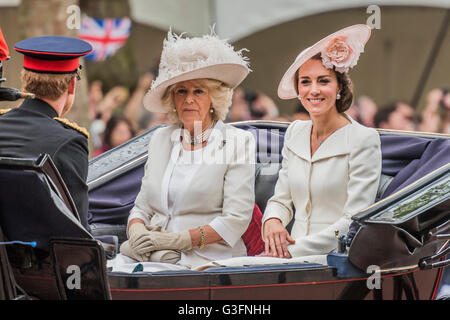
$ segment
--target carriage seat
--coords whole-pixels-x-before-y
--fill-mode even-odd
[[[1,178],[0,189],[0,226],[6,238],[10,241],[36,242],[36,248],[45,256],[49,251],[49,240],[60,238],[74,238],[93,239],[92,235],[82,226],[74,203],[67,188],[50,156],[45,153],[34,159],[23,159],[0,157],[0,174]],[[115,244],[114,237],[104,237],[98,239],[108,254],[113,253]]]
[[[13,241],[37,242],[36,248],[48,251],[48,243],[51,238],[65,237],[86,238],[92,237],[84,228],[79,221],[75,206],[50,156],[42,155],[36,159],[22,159],[0,158],[0,174],[2,183],[0,183],[0,224],[7,239]]]

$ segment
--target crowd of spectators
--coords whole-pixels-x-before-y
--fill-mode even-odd
[[[91,122],[90,132],[93,149],[92,155],[96,156],[123,143],[136,136],[158,125],[168,123],[167,114],[150,112],[143,108],[142,101],[154,78],[154,73],[148,72],[141,76],[135,89],[131,95],[127,88],[120,86],[116,86],[104,94],[102,88],[102,83],[98,81],[91,82],[89,93],[89,115]],[[354,99],[353,104],[347,112],[351,117],[365,126],[386,129],[440,133],[450,134],[450,91],[440,88],[435,88],[428,93],[425,106],[417,112],[407,102],[399,100],[380,106],[376,104],[374,100],[367,96],[360,96]],[[231,122],[253,120],[272,120],[281,121],[308,120],[310,115],[299,101],[292,115],[286,115],[281,113],[275,101],[263,92],[249,90],[239,86],[234,91],[232,102],[226,121]]]
[[[148,72],[140,77],[136,88],[130,96],[129,89],[122,86],[116,86],[111,89],[104,95],[101,81],[94,81],[90,84],[89,91],[89,117],[91,122],[90,131],[93,150],[92,155],[96,156],[121,144],[155,126],[160,124],[169,123],[165,114],[155,114],[150,112],[143,108],[142,101],[145,94],[148,90],[154,78],[153,73]]]

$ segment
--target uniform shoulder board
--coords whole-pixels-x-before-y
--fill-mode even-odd
[[[76,124],[71,122],[68,119],[56,117],[53,119],[81,133],[87,137],[88,139],[90,138],[90,134],[89,133],[85,128],[81,127]]]
[[[10,108],[8,109],[0,109],[0,116],[10,111],[12,109]]]

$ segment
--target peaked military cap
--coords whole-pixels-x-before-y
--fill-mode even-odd
[[[79,67],[79,58],[92,52],[94,48],[87,42],[76,38],[61,36],[44,36],[26,39],[17,43],[14,48],[18,52],[24,55],[24,62],[23,67],[27,70],[39,73],[56,73],[60,74],[76,72]]]

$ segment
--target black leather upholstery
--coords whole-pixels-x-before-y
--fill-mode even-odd
[[[59,296],[63,300],[111,300],[111,294],[108,280],[106,272],[106,262],[105,255],[102,244],[97,241],[90,239],[54,239],[50,241],[51,253]]]
[[[4,158],[0,159],[0,174],[2,183],[0,183],[0,224],[6,237],[11,241],[18,241],[37,242],[36,248],[47,252],[49,239],[62,237],[91,238],[89,233],[81,224],[78,218],[71,209],[62,194],[66,189],[58,186],[64,186],[64,181],[52,178],[59,177],[56,167],[52,165],[47,167],[46,164],[52,164],[51,158],[47,156],[36,160],[31,159],[27,161]]]

